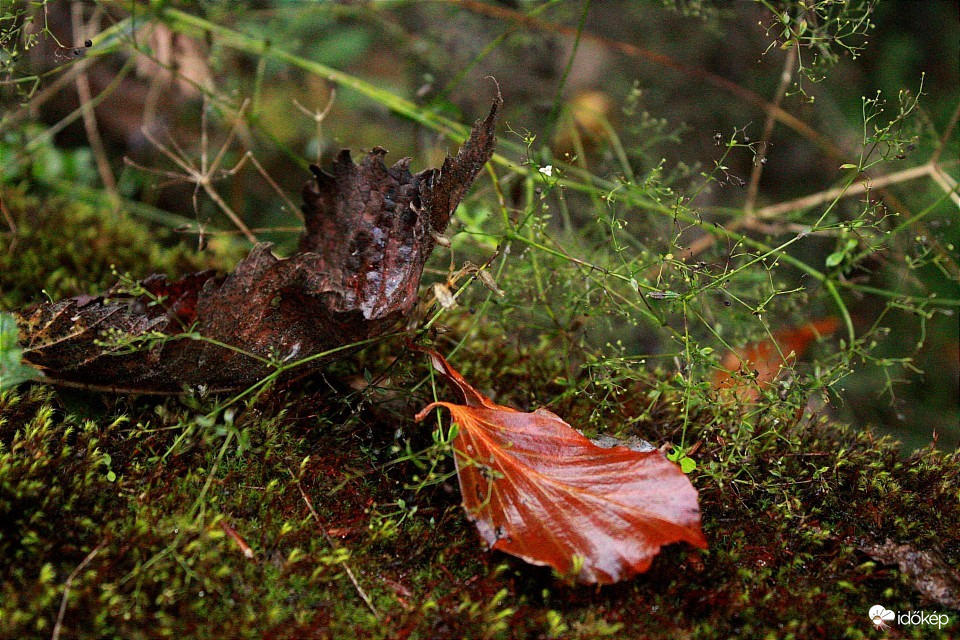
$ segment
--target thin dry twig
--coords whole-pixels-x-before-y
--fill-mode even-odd
[[[103,141],[98,126],[95,111],[91,106],[82,110],[82,117],[87,136],[97,167],[102,182],[111,200],[116,204],[119,200],[116,181],[112,171]],[[97,9],[91,17],[89,22],[85,24],[83,20],[83,3],[74,3],[71,8],[72,28],[76,37],[82,41],[93,35],[94,27],[99,18],[101,8]],[[92,97],[92,93],[88,76],[85,70],[81,70],[76,77],[75,83],[81,106],[90,105]]]
[[[792,80],[798,59],[798,45],[794,45],[787,53],[778,86],[771,104],[773,108],[768,110],[763,132],[761,149],[755,158],[749,181],[744,208],[748,214],[754,210],[760,180],[766,161],[767,154],[776,120],[775,109],[779,109]]]
[[[320,165],[321,157],[322,123],[332,108],[336,97],[336,88],[330,88],[330,97],[326,105],[323,109],[318,109],[312,112],[302,105],[295,99],[292,100],[293,103],[299,110],[316,123],[318,147],[317,148],[317,158],[316,163]]]
[[[944,132],[939,140],[935,150],[930,159],[930,163],[937,163],[939,160],[947,143],[951,136],[960,118],[960,101],[958,101],[957,105],[946,127]]]
[[[2,214],[10,230],[11,236],[11,241],[7,251],[8,255],[13,253],[18,240],[18,228],[14,219],[4,202],[2,193],[0,193],[0,214]]]
[[[158,72],[150,76],[150,80],[144,102],[142,120],[144,127],[153,127],[157,120],[158,108],[161,99],[165,91],[170,91],[168,78]],[[155,58],[144,54],[140,49],[133,49],[139,54],[157,63]],[[147,32],[148,39],[152,34],[152,30],[156,28],[156,24],[150,24],[150,31]]]
[[[845,187],[839,187],[833,188],[796,199],[761,208],[753,214],[756,219],[767,220],[778,217],[787,212],[813,207],[843,197],[849,197],[862,194],[869,191],[927,176],[934,177],[938,171],[936,164],[929,162],[920,166],[874,178],[869,178]]]
[[[950,197],[960,210],[960,193],[958,193],[958,183],[938,165],[932,165],[930,176]]]
[[[331,548],[336,549],[337,545],[328,532],[312,504],[312,502],[293,471],[288,468],[288,471],[293,479],[320,531]],[[381,620],[381,616],[366,593],[359,584],[349,565],[342,561],[341,565],[361,598],[373,614],[377,620]]]
[[[223,145],[212,162],[208,162],[208,147],[209,143],[206,124],[206,108],[202,113],[200,167],[196,166],[186,153],[170,138],[170,144],[174,150],[162,143],[145,126],[141,129],[143,136],[165,156],[182,170],[184,174],[144,167],[125,157],[125,162],[135,168],[176,180],[180,180],[195,184],[194,197],[194,211],[199,211],[197,199],[198,192],[201,188],[228,217],[250,242],[255,244],[259,241],[246,225],[213,187],[213,183],[216,179],[231,175],[236,172],[241,164],[246,161],[246,156],[232,169],[220,171],[220,165],[228,148],[232,143],[236,135],[249,101],[245,100],[238,111],[236,121]]]
[[[284,206],[293,212],[301,221],[305,220],[301,210],[281,188],[254,156],[253,152],[248,150],[235,167],[229,170],[222,171],[222,177],[235,175],[244,165],[249,160],[268,184],[278,195],[284,202]],[[282,229],[280,228],[264,229],[270,231]]]
[[[69,575],[65,583],[64,592],[56,621],[51,636],[51,640],[58,640],[60,636],[68,602],[68,598],[72,587],[73,582],[79,574],[96,556],[106,545],[107,541],[103,541],[94,548]]]
[[[771,230],[761,224],[764,222],[775,219],[789,212],[806,209],[839,199],[858,195],[890,186],[928,176],[941,187],[960,209],[960,195],[957,184],[944,173],[939,165],[929,161],[926,164],[875,178],[868,178],[845,187],[836,187],[792,200],[768,206],[755,211],[750,215],[730,223],[726,228],[733,230],[740,228]],[[702,253],[714,245],[716,238],[709,234],[692,241],[685,254],[692,258]],[[784,229],[801,232],[808,231],[809,227],[799,228],[793,225],[787,225]]]

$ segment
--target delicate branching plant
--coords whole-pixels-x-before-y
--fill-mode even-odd
[[[131,160],[125,159],[128,164],[142,170],[166,177],[172,180],[181,180],[195,185],[193,200],[195,212],[198,216],[200,210],[197,198],[200,188],[207,194],[251,243],[257,243],[257,238],[253,233],[213,187],[213,181],[236,174],[250,156],[246,154],[232,169],[219,169],[226,153],[237,133],[242,120],[242,115],[248,104],[244,103],[239,112],[235,123],[226,140],[211,162],[208,158],[208,138],[206,122],[207,112],[205,107],[202,112],[200,166],[195,165],[191,159],[177,144],[173,139],[169,139],[169,146],[156,139],[146,126],[140,131],[153,146],[182,170],[180,174],[164,170],[142,167]]]
[[[859,0],[852,2],[836,2],[832,0],[818,0],[814,2],[794,2],[776,3],[760,0],[774,18],[774,23],[768,27],[768,33],[773,39],[767,51],[778,45],[781,49],[795,48],[798,52],[799,70],[802,76],[815,83],[823,80],[828,70],[836,64],[844,54],[855,60],[867,45],[867,37],[874,27],[871,17],[877,4],[876,0]],[[795,84],[797,93],[806,95],[811,102],[815,97],[808,94],[801,81]]]

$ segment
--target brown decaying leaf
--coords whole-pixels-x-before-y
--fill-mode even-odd
[[[340,153],[328,173],[312,165],[315,178],[303,188],[306,229],[297,253],[284,260],[273,256],[270,243],[257,244],[230,275],[218,276],[212,272],[193,274],[173,282],[155,274],[141,283],[148,294],[133,295],[118,287],[99,297],[85,296],[34,306],[17,315],[24,361],[42,370],[52,382],[116,391],[175,393],[201,384],[214,391],[247,387],[277,370],[270,360],[298,360],[383,334],[414,308],[424,264],[454,211],[495,148],[495,123],[502,101],[498,95],[487,118],[475,124],[470,137],[456,157],[447,157],[441,168],[411,174],[407,158],[388,168],[382,160],[387,151],[377,147],[357,165],[346,150]],[[153,334],[173,340],[154,340],[149,348],[133,350],[96,345],[109,332],[135,339]],[[320,357],[308,364],[314,368],[328,361]],[[204,340],[176,339],[199,334]]]
[[[682,540],[702,549],[708,546],[700,526],[697,492],[685,474],[658,450],[640,452],[621,446],[599,447],[545,408],[529,414],[496,404],[472,388],[437,352],[427,351],[434,367],[460,394],[466,403],[433,402],[415,417],[421,421],[437,406],[449,409],[460,430],[453,444],[464,509],[490,547],[508,553],[533,564],[549,566],[569,577],[578,566],[577,580],[586,583],[611,584],[647,570],[662,546]]]

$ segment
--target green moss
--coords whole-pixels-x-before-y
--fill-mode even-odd
[[[774,434],[760,423],[740,463],[726,461],[720,426],[694,429],[693,438],[703,442],[696,476],[710,549],[702,553],[680,546],[667,547],[644,577],[599,590],[556,583],[549,571],[486,552],[457,505],[457,495],[440,485],[412,494],[404,488],[414,470],[409,464],[385,467],[393,432],[379,423],[380,412],[340,413],[338,398],[310,390],[308,383],[300,394],[283,395],[239,413],[235,423],[197,421],[211,408],[193,400],[170,399],[158,404],[66,397],[39,385],[0,396],[0,553],[4,558],[0,634],[5,637],[49,637],[70,574],[100,544],[98,555],[72,581],[64,624],[70,637],[273,636],[457,638],[564,637],[869,637],[868,607],[879,602],[894,610],[939,609],[917,593],[905,575],[874,562],[858,548],[865,542],[892,539],[924,550],[937,549],[957,568],[957,458],[927,450],[901,461],[895,444],[816,419],[783,426]],[[678,425],[675,417],[635,428],[656,442]],[[346,575],[348,565],[381,617],[371,613]],[[930,628],[906,627],[907,637],[937,637]],[[230,530],[251,547],[255,557],[248,560]],[[397,499],[418,507],[414,513],[397,510]],[[308,495],[319,519],[313,518],[300,489]]]
[[[117,279],[112,270],[142,278],[154,273],[164,273],[171,277],[210,268],[229,270],[242,253],[241,247],[216,238],[205,253],[200,254],[176,238],[169,230],[150,228],[126,215],[110,215],[86,204],[58,196],[43,200],[6,185],[0,196],[16,227],[15,232],[5,230],[0,258],[0,309],[10,310],[51,297],[55,299],[86,293],[98,293],[113,285]]]

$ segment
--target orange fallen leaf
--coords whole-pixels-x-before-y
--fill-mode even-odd
[[[639,452],[623,446],[599,447],[545,408],[529,414],[496,404],[470,386],[437,352],[428,351],[435,369],[463,396],[465,404],[433,402],[415,417],[420,422],[436,407],[448,408],[460,429],[453,445],[464,509],[490,547],[518,557],[532,564],[550,566],[561,574],[576,577],[580,582],[610,584],[647,570],[662,546],[682,540],[702,549],[708,545],[701,529],[697,493],[687,476],[658,450]]]
[[[773,340],[768,339],[749,344],[738,350],[726,353],[721,361],[722,369],[715,372],[713,376],[713,385],[715,389],[732,391],[745,401],[751,401],[760,396],[757,386],[748,386],[733,374],[738,371],[752,371],[759,387],[774,381],[782,368],[792,358],[800,357],[815,339],[832,334],[839,327],[839,320],[835,317],[825,317],[798,327],[791,327],[773,333]]]

